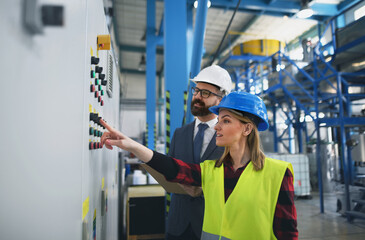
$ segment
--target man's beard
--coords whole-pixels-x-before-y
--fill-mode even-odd
[[[206,116],[210,114],[212,113],[209,111],[209,107],[212,107],[210,106],[206,106],[205,103],[198,99],[196,99],[191,102],[191,112],[193,116]],[[197,103],[198,105],[199,103],[199,108],[193,105]]]

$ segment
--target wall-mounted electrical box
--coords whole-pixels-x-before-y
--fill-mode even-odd
[[[97,40],[97,44],[98,48],[96,49],[101,50],[110,50],[111,44],[110,35],[98,35]]]

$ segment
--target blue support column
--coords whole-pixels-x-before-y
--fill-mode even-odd
[[[289,115],[288,124],[288,139],[289,153],[293,154],[294,153],[293,146],[293,138],[294,140],[293,133],[293,128],[292,119],[292,115],[291,111],[287,114]]]
[[[155,122],[156,104],[156,47],[155,24],[155,0],[147,0],[147,18],[146,41],[146,102],[147,128],[148,139],[147,140],[147,146],[151,149],[155,150],[154,138],[155,140],[154,131]]]
[[[296,117],[297,121],[297,129],[298,145],[299,153],[303,153],[303,138],[302,134],[303,128],[303,124],[300,120],[300,110],[301,109],[297,108],[297,114],[296,112],[297,118]]]
[[[193,78],[200,72],[201,68],[201,60],[203,52],[203,47],[205,31],[207,11],[207,4],[208,0],[199,0],[197,9],[195,25],[193,43],[192,57],[191,61],[190,74],[189,78]],[[187,105],[188,103],[187,114],[187,123],[191,122],[194,118],[191,113],[190,108],[190,103],[192,97],[190,93],[188,99]]]
[[[278,153],[278,138],[277,133],[276,118],[276,106],[274,103],[273,108],[273,127],[274,143],[274,152]]]
[[[339,118],[341,119],[340,124],[340,134],[341,140],[340,144],[341,150],[341,156],[342,162],[344,169],[345,194],[346,202],[346,211],[350,211],[350,195],[349,188],[351,176],[351,165],[352,164],[347,161],[348,159],[346,143],[346,135],[344,121],[343,122],[344,114],[344,106],[342,96],[343,96],[342,87],[341,77],[340,74],[337,74],[337,93],[339,101],[338,103],[339,105]],[[350,218],[348,215],[347,219],[350,220]]]
[[[187,65],[189,77],[190,78],[191,69],[193,52],[194,39],[193,20],[193,7],[192,5],[187,7]],[[186,90],[188,95],[187,102],[186,110],[185,123],[189,123],[193,120],[193,116],[192,116],[190,107],[192,98],[191,91],[190,92],[191,87],[191,83],[192,82],[188,81],[188,86]]]
[[[318,90],[319,86],[319,82],[318,80],[319,76],[317,68],[317,62],[315,61],[313,62],[314,66],[314,74],[315,78],[314,87],[314,98],[316,115],[315,124],[317,137],[316,146],[316,158],[318,173],[318,183],[320,198],[320,212],[324,214],[324,204],[323,193],[322,172],[322,167],[320,155],[321,147],[320,127],[319,120],[319,102],[318,97],[319,95]]]
[[[171,96],[170,103],[171,108],[170,113],[170,135],[172,136],[176,128],[181,126],[184,110],[184,92],[187,88],[188,83],[187,60],[187,48],[186,31],[187,27],[186,0],[164,0],[164,15],[165,19],[164,24],[164,63],[165,83],[166,91],[170,91]]]

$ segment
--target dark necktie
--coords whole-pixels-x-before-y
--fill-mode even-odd
[[[195,137],[194,142],[194,147],[193,145],[194,153],[194,162],[196,163],[200,163],[200,155],[202,148],[204,135],[204,131],[208,128],[208,125],[204,123],[200,123],[198,126],[199,129]]]

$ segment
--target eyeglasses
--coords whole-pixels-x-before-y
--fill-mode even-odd
[[[214,93],[208,90],[204,89],[200,89],[196,87],[192,87],[192,89],[191,90],[193,95],[195,96],[200,92],[201,97],[204,98],[209,98],[211,94],[212,94],[220,98],[222,98],[222,96]]]

